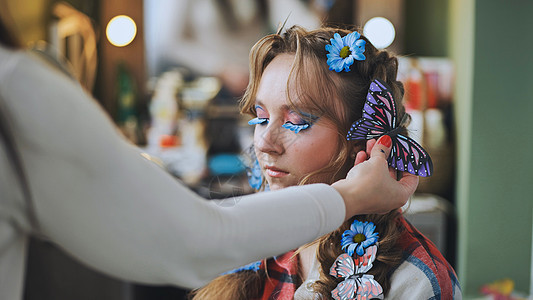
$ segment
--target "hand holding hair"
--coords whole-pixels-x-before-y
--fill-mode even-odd
[[[376,143],[369,141],[366,149],[370,152],[370,157],[367,161],[368,154],[362,151],[357,154],[354,167],[348,173],[346,179],[339,180],[332,185],[342,196],[345,202],[346,208],[346,220],[354,215],[378,213],[383,214],[400,207],[406,203],[408,199],[414,192],[418,184],[418,177],[403,171],[400,180],[396,180],[395,172],[391,172],[387,162],[387,158],[391,150],[391,140],[389,136],[383,135]]]

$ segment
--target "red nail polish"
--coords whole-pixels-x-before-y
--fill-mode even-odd
[[[381,137],[378,141],[378,143],[383,145],[387,147],[387,148],[391,146],[392,142],[391,138],[389,137],[391,136],[385,135]]]

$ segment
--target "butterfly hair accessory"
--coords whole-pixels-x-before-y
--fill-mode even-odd
[[[357,32],[355,31],[343,37],[342,37],[337,33],[335,33],[329,44],[324,47],[329,52],[327,55],[327,63],[329,67],[329,70],[333,70],[337,72],[343,72],[341,71],[350,72],[350,67],[356,59],[360,61],[367,59],[364,54],[366,41],[360,38],[362,36]]]
[[[391,89],[381,79],[375,79],[371,82],[363,109],[362,118],[353,123],[347,135],[347,140],[357,140],[362,139],[366,140],[378,138],[384,135],[390,135],[392,142],[392,149],[388,161],[389,165],[399,171],[405,171],[418,176],[427,177],[433,175],[433,166],[432,161],[428,153],[414,140],[404,135],[399,133],[401,127],[396,123],[398,113],[395,102],[392,96]]]
[[[376,257],[378,245],[374,244],[366,248],[365,252],[360,256],[355,254],[355,259],[347,253],[339,255],[330,269],[330,275],[339,278],[344,278],[331,293],[332,298],[336,300],[349,300],[356,299],[360,300],[375,299],[383,299],[383,289],[379,283],[374,279],[373,275],[366,274],[372,267]]]

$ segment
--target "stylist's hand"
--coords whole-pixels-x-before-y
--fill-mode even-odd
[[[371,149],[370,158],[366,161],[368,154],[362,150],[356,155],[355,165],[349,172],[346,179],[339,180],[332,185],[341,195],[345,201],[346,209],[346,219],[359,214],[370,214],[374,213],[383,214],[400,207],[404,205],[408,199],[415,191],[418,184],[418,177],[404,171],[400,180],[396,180],[396,173],[389,170],[387,159],[391,150],[391,142],[390,137],[385,135],[380,138],[374,146],[372,141],[367,144],[367,149]]]

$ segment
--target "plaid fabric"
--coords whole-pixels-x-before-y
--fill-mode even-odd
[[[403,249],[403,258],[400,264],[406,261],[414,265],[418,268],[423,271],[430,281],[434,296],[430,299],[453,299],[455,288],[459,286],[456,274],[453,269],[438,250],[435,245],[406,220],[401,216],[398,220],[398,225],[402,233],[399,239],[398,245]],[[262,295],[259,299],[264,300],[284,300],[293,299],[295,291],[301,283],[298,274],[298,269],[299,265],[298,256],[293,257],[295,251],[291,251],[275,258],[271,258],[267,260],[267,269],[269,276],[266,280],[264,289]],[[264,270],[265,266],[263,262],[260,267]]]
[[[295,251],[293,250],[282,255],[268,259],[266,263],[268,276],[265,280],[264,288],[260,300],[289,300],[293,299],[294,294],[299,284],[300,286],[300,280],[298,274],[298,269],[299,263],[298,256],[294,256]],[[265,269],[265,264],[261,263],[261,268]]]
[[[403,261],[407,261],[423,271],[430,282],[432,287],[435,300],[444,299],[454,299],[455,288],[460,289],[458,280],[455,272],[433,243],[428,239],[406,220],[401,216],[398,225],[404,229],[399,240],[399,244],[403,251]]]

